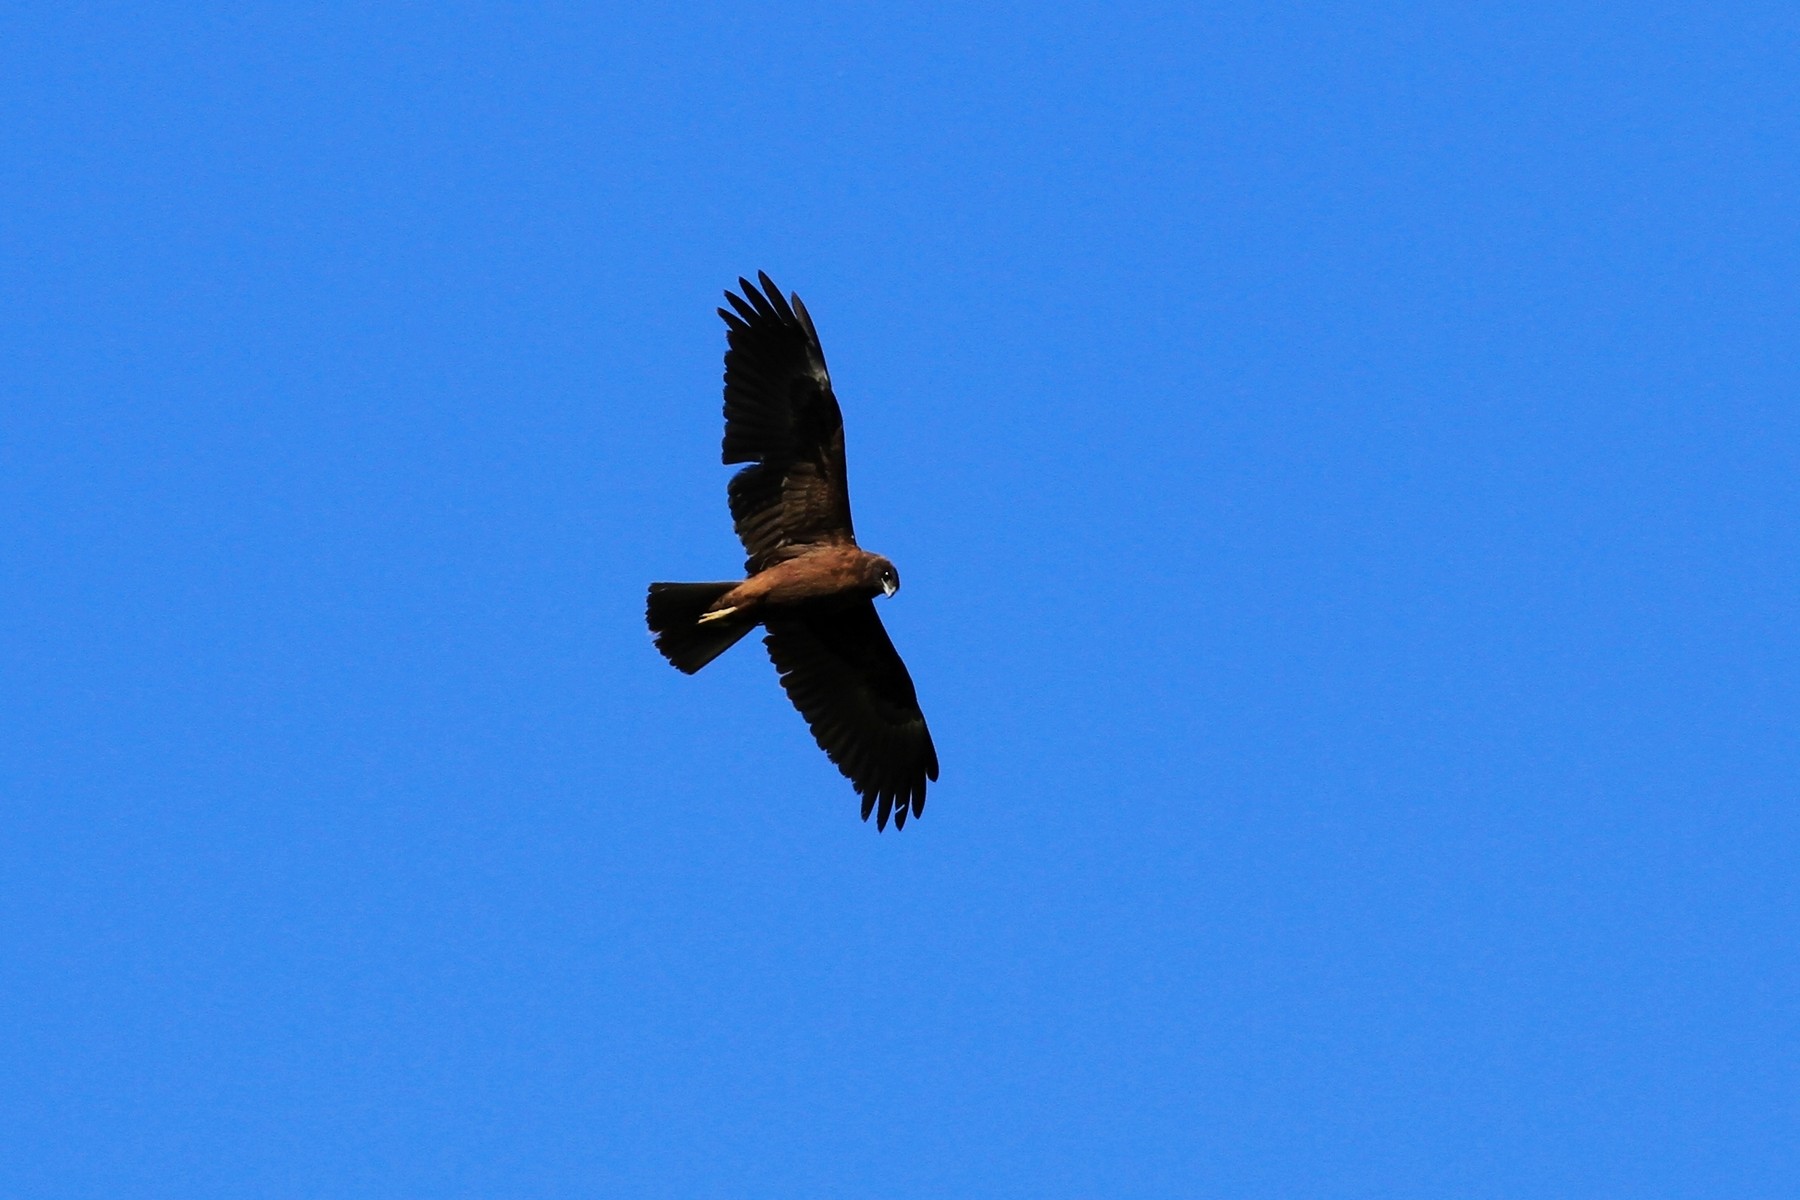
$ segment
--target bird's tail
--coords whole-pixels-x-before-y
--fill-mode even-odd
[[[707,611],[720,598],[737,585],[730,582],[718,583],[654,583],[649,586],[646,620],[660,652],[677,668],[687,674],[694,674],[738,641],[755,626],[756,621],[737,614],[721,615]]]

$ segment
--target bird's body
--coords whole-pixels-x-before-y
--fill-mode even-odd
[[[880,573],[892,569],[887,560],[852,545],[826,545],[786,559],[750,576],[720,599],[716,607],[762,612],[810,605],[840,603],[860,598],[869,599],[884,592]]]
[[[938,778],[938,761],[909,675],[874,611],[873,598],[898,591],[898,574],[890,561],[857,546],[850,517],[842,421],[812,321],[796,295],[786,300],[765,273],[761,290],[741,279],[742,297],[726,292],[733,310],[719,309],[727,324],[724,461],[750,463],[732,479],[728,491],[734,525],[748,553],[747,578],[737,582],[650,585],[646,619],[664,656],[684,673],[695,673],[759,624],[785,689],[827,754],[862,794],[864,819],[874,811],[882,829],[891,813],[898,828],[923,811],[927,781]]]

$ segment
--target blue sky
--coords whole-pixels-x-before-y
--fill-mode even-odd
[[[1800,21],[1791,6],[492,6],[24,5],[0,25],[0,1194],[24,1197],[1640,1197],[1790,1196],[1800,1181],[1798,789]],[[761,268],[809,302],[844,406],[858,531],[907,581],[881,609],[930,717],[944,772],[919,823],[878,835],[790,709],[754,641],[690,680],[661,662],[640,625],[647,581],[725,577],[738,567],[718,460],[721,289]]]

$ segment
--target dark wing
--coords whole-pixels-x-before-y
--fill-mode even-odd
[[[864,600],[846,607],[766,620],[766,644],[790,699],[806,719],[818,743],[863,798],[863,819],[876,810],[878,828],[884,828],[891,811],[898,829],[924,808],[927,781],[938,778],[938,761],[910,676],[880,621],[872,601]]]
[[[728,327],[728,349],[725,357],[723,462],[751,464],[731,479],[728,498],[736,530],[750,557],[746,568],[752,574],[817,544],[854,542],[848,494],[842,421],[813,323],[797,295],[786,301],[766,274],[759,274],[762,290],[740,278],[743,297],[726,292],[731,308],[718,310]]]

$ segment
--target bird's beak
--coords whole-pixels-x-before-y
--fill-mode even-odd
[[[882,580],[882,589],[885,596],[890,597],[897,591],[897,586],[889,580]]]

